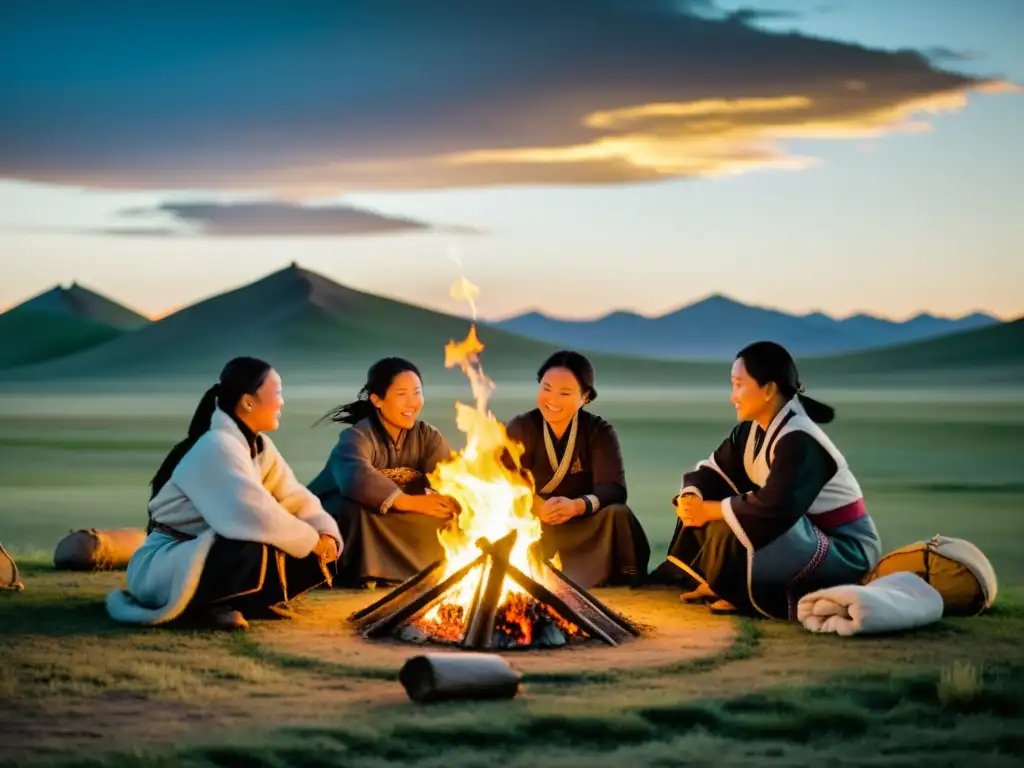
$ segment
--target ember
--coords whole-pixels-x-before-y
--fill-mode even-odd
[[[431,489],[454,498],[461,508],[456,522],[438,534],[446,556],[393,590],[387,596],[349,617],[369,639],[391,634],[405,641],[457,644],[465,648],[498,649],[562,646],[573,640],[595,639],[614,645],[638,631],[569,580],[554,563],[542,561],[535,546],[541,538],[541,521],[532,513],[535,494],[532,478],[518,464],[524,447],[508,438],[503,424],[489,411],[487,403],[495,384],[484,375],[479,357],[484,348],[473,324],[465,341],[449,343],[445,349],[445,367],[459,366],[470,380],[476,407],[456,403],[456,426],[466,434],[466,447],[439,464],[429,476]],[[476,288],[463,279],[453,290],[453,296],[472,297]]]

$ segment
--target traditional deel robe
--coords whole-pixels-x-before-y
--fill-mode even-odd
[[[312,552],[322,532],[336,539],[340,549],[343,543],[335,520],[324,511],[317,498],[300,483],[267,435],[256,436],[220,408],[214,412],[210,428],[183,457],[166,484],[148,503],[152,530],[127,567],[127,589],[110,592],[105,603],[110,616],[119,621],[153,625],[173,621],[189,609],[224,603],[250,617],[260,617],[260,609],[277,606],[330,579],[329,571]]]
[[[393,439],[376,413],[343,430],[323,469],[308,486],[338,523],[347,544],[338,566],[338,585],[357,586],[369,581],[398,582],[406,580],[445,555],[437,535],[445,525],[455,525],[453,521],[422,514],[393,509],[394,500],[402,493],[421,494],[430,491],[426,475],[452,453],[449,443],[435,426],[419,421]]]
[[[744,613],[796,620],[796,605],[802,595],[820,588],[856,582],[876,565],[882,553],[877,529],[866,511],[861,489],[842,454],[819,426],[808,417],[797,397],[786,404],[765,430],[753,422],[741,422],[711,456],[685,475],[680,494],[694,494],[706,501],[720,501],[724,520],[711,522],[700,528],[677,526],[668,554],[690,568],[692,575]]]
[[[558,525],[542,524],[542,552],[547,559],[557,553],[563,573],[586,589],[600,585],[636,584],[646,576],[650,553],[649,542],[642,525],[627,505],[627,488],[619,441],[611,424],[596,415],[580,409],[562,436],[557,438],[538,408],[509,420],[506,429],[509,437],[524,444],[521,466],[532,474],[540,501],[559,496],[574,499],[586,498],[590,505],[587,512]]]

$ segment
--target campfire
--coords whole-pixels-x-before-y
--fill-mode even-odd
[[[474,649],[502,649],[552,647],[593,640],[615,645],[639,633],[631,624],[574,583],[559,569],[559,563],[545,560],[540,554],[541,522],[533,513],[534,487],[532,477],[521,469],[522,446],[508,438],[503,424],[489,411],[487,403],[495,385],[483,372],[479,357],[484,348],[473,324],[465,341],[451,342],[445,348],[445,367],[459,366],[468,376],[475,399],[474,407],[456,402],[456,424],[466,436],[465,448],[439,464],[429,478],[432,490],[453,497],[461,506],[457,519],[438,534],[445,556],[350,618],[366,639],[389,637],[411,642],[445,644]],[[462,298],[471,298],[475,287],[463,280],[457,287]]]

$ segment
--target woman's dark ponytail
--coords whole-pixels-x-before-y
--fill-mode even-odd
[[[151,480],[151,499],[166,485],[176,467],[188,452],[211,427],[213,416],[218,407],[226,413],[232,414],[243,395],[255,395],[263,385],[272,369],[269,363],[255,357],[237,357],[228,362],[220,374],[219,381],[204,393],[195,410],[189,425],[186,437],[170,450]]]
[[[151,499],[160,491],[169,479],[174,469],[184,456],[210,427],[221,387],[219,383],[209,388],[204,394],[196,408],[188,428],[188,432],[186,438],[175,445],[164,459],[151,481]]]
[[[330,410],[312,426],[316,426],[325,421],[353,425],[374,414],[377,410],[369,400],[364,387],[358,399],[346,404],[340,405]]]
[[[368,369],[366,384],[362,387],[356,400],[333,408],[313,424],[314,427],[325,421],[353,425],[375,414],[377,409],[369,399],[372,394],[383,399],[395,378],[403,372],[411,372],[422,378],[419,369],[412,363],[402,358],[390,357],[379,360]]]
[[[823,424],[832,422],[835,416],[835,412],[834,408],[822,402],[798,392],[797,395],[801,405],[809,418],[814,422],[818,424]]]

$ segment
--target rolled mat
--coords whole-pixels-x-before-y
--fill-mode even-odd
[[[83,570],[94,571],[126,568],[131,557],[145,540],[147,535],[144,530],[132,528],[121,528],[108,530],[86,529],[72,531],[58,543],[54,555],[54,568],[65,570]]]

